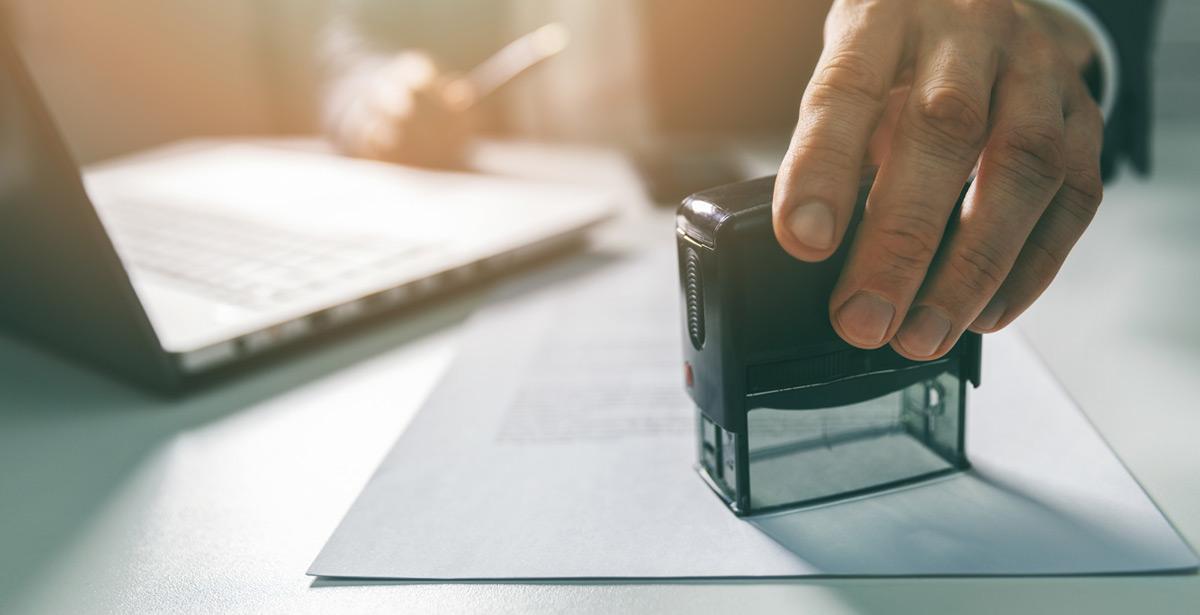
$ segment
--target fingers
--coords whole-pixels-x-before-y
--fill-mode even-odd
[[[782,162],[773,199],[773,223],[778,242],[790,255],[803,260],[816,261],[829,257],[841,240],[857,199],[860,170],[870,136],[883,110],[897,69],[904,57],[904,29],[897,26],[899,3],[887,2],[875,3],[842,1],[834,4],[826,24],[826,45],[801,103],[799,119],[787,154]]]
[[[890,342],[895,350],[910,359],[929,360],[945,354],[969,326],[979,331],[994,330],[1009,323],[1041,294],[1090,220],[1099,201],[1098,158],[1102,126],[1078,76],[1053,40],[1006,0],[969,0],[951,3],[843,1],[836,2],[826,27],[827,45],[805,95],[790,149],[782,164],[773,197],[773,226],[780,245],[797,259],[816,261],[829,257],[842,241],[854,208],[861,168],[868,145],[880,168],[830,304],[831,323],[845,342],[869,350]],[[958,211],[956,198],[973,167],[979,175]],[[899,68],[912,78],[908,93],[892,90]],[[891,94],[886,121],[879,121]]]
[[[1100,156],[1103,134],[1103,121],[1100,111],[1088,94],[1080,88],[1075,91],[1065,119],[1065,141],[1066,171],[1064,183],[1032,231],[1011,272],[986,307],[969,328],[980,333],[997,331],[1012,322],[1036,300],[1052,281],[1069,253],[1094,216],[1102,199],[1103,187],[1100,175]]]
[[[961,189],[978,159],[987,132],[991,93],[999,62],[999,52],[993,38],[985,36],[974,38],[958,35],[935,38],[920,47],[912,89],[901,113],[890,151],[878,174],[848,260],[830,301],[834,327],[847,342],[866,349],[881,346],[896,333],[927,273]]]
[[[471,132],[470,109],[456,106],[455,92],[447,86],[458,82],[446,77],[439,77],[432,82],[404,91],[407,104],[399,114],[379,111],[371,151],[374,158],[402,164],[440,168],[451,168],[461,165]]]
[[[1062,80],[1054,65],[1055,58],[1048,47],[1044,50],[1035,49],[1015,59],[997,82],[992,131],[980,161],[977,177],[966,197],[955,229],[941,251],[891,346],[899,353],[914,360],[939,357],[951,348],[964,330],[976,319],[1009,274],[1032,230],[1064,180],[1064,132]]]
[[[884,111],[869,141],[867,159],[870,165],[877,168],[884,165],[890,152],[902,110],[909,96],[911,89],[911,85],[903,85],[897,83],[890,94]]]
[[[349,91],[344,96],[347,100],[333,128],[338,145],[350,155],[396,163],[435,167],[452,167],[461,165],[472,130],[470,106],[474,93],[461,79],[439,73],[431,58],[422,52],[406,51],[379,65],[363,69],[343,86]]]
[[[470,108],[460,106],[456,85],[463,82],[447,76],[439,78],[428,86],[415,92],[416,103],[414,112],[405,124],[405,138],[400,152],[407,163],[440,168],[453,168],[461,165],[471,133],[471,117]]]

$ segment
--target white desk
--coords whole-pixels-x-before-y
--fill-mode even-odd
[[[840,580],[642,584],[354,584],[313,581],[304,571],[453,354],[457,325],[481,299],[477,292],[173,404],[154,398],[0,336],[0,613],[426,612],[787,612],[1192,612],[1200,603],[1200,577]],[[1200,129],[1164,131],[1158,142],[1159,177],[1147,185],[1126,180],[1110,189],[1100,215],[1050,292],[1022,321],[1023,328],[1116,451],[1193,546],[1200,543],[1200,321],[1194,315],[1200,300],[1200,210],[1196,193],[1200,164],[1193,153]],[[610,241],[638,241],[672,232],[669,212],[646,215],[632,235],[609,230]]]

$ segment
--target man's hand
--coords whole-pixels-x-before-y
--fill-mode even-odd
[[[836,0],[826,22],[824,50],[802,100],[797,128],[779,173],[773,200],[774,230],[781,247],[798,259],[817,262],[831,255],[842,241],[854,241],[830,302],[831,323],[844,340],[860,348],[877,348],[889,343],[898,353],[912,359],[932,359],[947,353],[965,329],[987,333],[1004,327],[1030,306],[1045,289],[1095,213],[1102,193],[1099,163],[1103,124],[1101,114],[1081,78],[1077,40],[1052,27],[1047,14],[1011,0]],[[873,154],[880,168],[855,237],[843,237],[856,202],[861,166]],[[953,207],[975,165],[978,173],[960,211]]]
[[[428,55],[415,51],[407,51],[399,54],[389,62],[368,73],[369,82],[361,85],[354,83],[355,97],[338,119],[334,137],[340,149],[353,156],[411,165],[445,168],[461,166],[473,131],[470,110],[475,95],[466,81],[438,71]]]

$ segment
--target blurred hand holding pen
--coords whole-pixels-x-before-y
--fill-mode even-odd
[[[409,165],[442,168],[461,167],[474,132],[473,112],[495,92],[531,68],[560,53],[569,44],[569,31],[562,23],[551,22],[508,43],[472,69],[462,74],[441,72],[430,55],[422,51],[412,50],[398,53],[354,85],[353,99],[334,120],[333,138],[340,150],[352,156]]]

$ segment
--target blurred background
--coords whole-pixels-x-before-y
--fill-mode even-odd
[[[828,1],[748,0],[759,7],[748,11],[746,2],[538,0],[413,0],[380,4],[395,17],[387,24],[393,41],[405,47],[429,49],[443,68],[462,71],[472,66],[508,40],[550,21],[561,21],[571,29],[572,43],[560,57],[512,84],[487,104],[485,131],[533,138],[644,146],[682,134],[731,132],[787,133],[794,121],[795,104],[819,51],[821,23]],[[311,134],[320,130],[320,107],[330,69],[329,46],[334,15],[350,11],[340,0],[211,0],[203,3],[126,0],[81,3],[76,0],[6,0],[4,9],[26,57],[76,157],[83,164],[184,137],[241,134]],[[1166,0],[1156,67],[1155,100],[1158,122],[1196,123],[1200,118],[1200,80],[1194,79],[1194,59],[1200,56],[1200,2]]]
[[[696,3],[683,0],[593,2],[589,0],[414,0],[406,2],[374,2],[386,13],[390,42],[404,48],[426,48],[444,69],[467,70],[509,40],[553,20],[568,26],[572,42],[562,55],[513,83],[486,104],[484,131],[540,139],[642,146],[679,134],[738,132],[787,134],[794,122],[796,102],[819,51],[821,23],[829,2],[752,1],[760,9],[747,11],[746,3]],[[204,3],[121,0],[82,3],[75,0],[6,0],[8,18],[25,56],[77,159],[83,164],[181,138],[206,135],[309,134],[320,131],[321,102],[331,68],[330,41],[336,36],[337,16],[353,12],[350,3],[333,0],[212,0]]]

